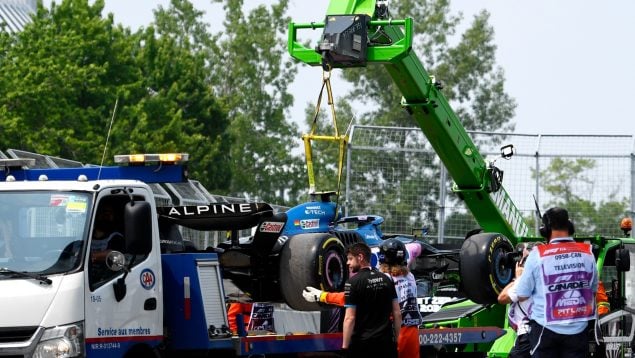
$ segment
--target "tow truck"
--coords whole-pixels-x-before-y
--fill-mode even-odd
[[[150,354],[175,355],[194,352],[221,352],[238,356],[265,354],[336,351],[341,347],[341,333],[327,331],[319,325],[312,330],[276,334],[256,329],[249,336],[244,328],[236,335],[228,329],[225,283],[229,282],[253,302],[286,303],[288,319],[293,320],[296,313],[324,310],[324,306],[304,300],[300,293],[308,284],[327,290],[342,290],[347,277],[344,249],[350,243],[363,241],[372,246],[375,254],[379,243],[385,238],[380,229],[383,218],[371,215],[340,217],[330,198],[334,193],[314,193],[313,200],[284,211],[275,211],[269,203],[229,202],[176,205],[160,193],[181,184],[187,192],[195,187],[187,176],[187,153],[115,155],[115,166],[80,165],[67,167],[43,168],[22,152],[12,151],[17,158],[0,159],[0,347],[0,356],[88,356],[92,357],[143,356]],[[200,250],[184,236],[185,230],[228,232],[228,240]],[[420,257],[426,260],[442,254],[411,236],[399,235],[409,251],[409,265]],[[104,229],[104,211],[113,216],[105,228],[121,235],[118,245],[100,244],[96,232]],[[434,269],[436,264],[423,260],[419,270]],[[241,237],[239,231],[253,228],[253,234]],[[171,196],[176,196],[178,190],[170,189]],[[100,260],[99,251],[108,254]]]
[[[514,249],[516,243],[543,240],[535,229],[530,228],[502,185],[503,173],[492,161],[488,161],[481,155],[443,94],[441,82],[427,72],[413,49],[413,18],[395,19],[391,17],[387,1],[331,0],[323,22],[290,23],[288,31],[288,51],[294,59],[311,66],[321,66],[324,72],[323,78],[328,79],[332,70],[366,66],[373,64],[383,65],[402,94],[401,104],[419,126],[454,180],[453,191],[468,207],[480,227],[479,231],[467,234],[458,256],[461,287],[467,298],[445,304],[439,311],[426,316],[420,334],[420,342],[427,347],[426,356],[472,353],[477,356],[506,357],[514,341],[514,334],[506,319],[506,307],[497,303],[498,293],[512,280],[514,262],[518,255]],[[613,353],[630,351],[633,334],[633,287],[629,260],[635,251],[635,242],[631,237],[613,238],[594,236],[575,238],[593,244],[601,280],[613,283],[611,293],[614,298],[611,316],[600,319],[607,351],[611,347]],[[317,29],[323,31],[316,43],[310,46],[299,40],[298,31]],[[515,153],[512,145],[501,147],[501,157],[509,158]]]
[[[232,356],[338,350],[341,343],[341,335],[316,332],[306,332],[236,336],[229,332],[223,281],[245,268],[244,259],[255,260],[250,266],[253,271],[264,270],[262,262],[270,263],[267,253],[260,254],[261,244],[275,245],[285,223],[279,219],[287,213],[277,214],[267,203],[216,203],[205,205],[174,205],[156,206],[164,185],[188,184],[185,154],[115,156],[116,166],[88,166],[36,169],[34,159],[0,159],[0,356],[23,357],[70,357],[81,356],[98,357],[181,356],[185,353],[212,351]],[[198,250],[187,244],[178,228],[180,224],[204,230],[224,230],[235,233],[244,228],[257,227],[255,244],[242,242],[233,237],[226,246]],[[97,247],[94,231],[106,206],[115,214],[109,228],[122,234],[123,242],[116,248]],[[330,207],[328,203],[312,202],[301,207],[302,219],[317,223]],[[332,268],[345,266],[328,252],[342,249],[325,239],[319,247]],[[252,291],[258,299],[273,291],[270,287]],[[246,272],[253,277],[275,277],[270,273]],[[99,249],[108,255],[101,261],[95,253]],[[300,229],[291,226],[287,233]]]

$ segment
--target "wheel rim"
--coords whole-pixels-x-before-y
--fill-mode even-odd
[[[325,272],[323,282],[328,288],[333,289],[337,289],[341,287],[345,279],[344,263],[341,257],[337,251],[333,250],[329,250],[325,256],[325,266],[324,264]]]
[[[495,261],[493,266],[494,268],[495,279],[502,285],[506,285],[506,283],[510,282],[512,277],[512,270],[506,266],[505,262],[506,252],[503,247],[496,248],[494,253]]]

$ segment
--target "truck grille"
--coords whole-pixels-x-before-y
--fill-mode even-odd
[[[0,328],[0,343],[10,343],[26,341],[30,339],[35,333],[38,327],[34,326],[32,327],[6,327]]]

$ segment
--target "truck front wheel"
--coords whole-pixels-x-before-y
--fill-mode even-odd
[[[513,247],[511,243],[505,236],[495,233],[481,233],[466,238],[462,246],[460,253],[460,266],[459,268],[462,286],[466,296],[476,303],[485,304],[497,303],[498,295],[501,291],[513,278],[513,266],[508,263],[509,253],[513,251]]]
[[[325,291],[335,292],[343,291],[345,282],[348,277],[348,270],[346,264],[345,247],[340,239],[327,233],[314,233],[310,234],[300,234],[290,237],[282,250],[280,261],[280,283],[282,295],[286,303],[293,309],[303,311],[312,311],[324,309],[319,303],[307,302],[302,295],[303,289],[307,286],[312,286]]]

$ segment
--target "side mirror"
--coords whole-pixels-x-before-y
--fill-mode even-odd
[[[616,252],[615,265],[618,272],[625,272],[630,270],[630,253],[628,249],[618,249]]]
[[[125,255],[118,251],[112,251],[107,255],[106,260],[106,266],[112,271],[116,272],[120,271],[124,269],[126,264]]]
[[[124,219],[125,223],[124,232],[126,253],[137,255],[144,255],[149,253],[152,248],[152,221],[151,207],[149,203],[144,201],[135,201],[126,203],[124,211]]]

